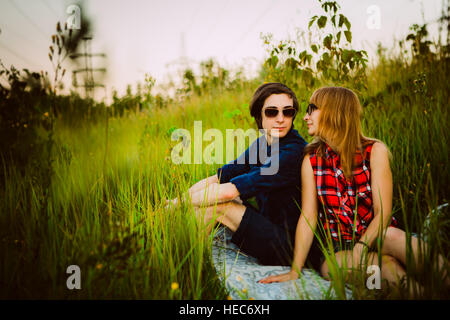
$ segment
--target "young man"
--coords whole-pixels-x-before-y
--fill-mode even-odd
[[[217,174],[202,180],[191,187],[188,192],[192,203],[196,209],[197,217],[211,229],[215,222],[220,222],[234,232],[232,242],[239,246],[245,253],[257,258],[262,264],[279,265],[291,265],[296,227],[300,212],[300,176],[303,151],[306,142],[293,127],[293,121],[299,108],[297,99],[293,91],[281,83],[265,83],[257,89],[250,104],[250,113],[255,119],[259,129],[264,129],[265,134],[259,138],[237,159],[219,169]],[[256,198],[258,209],[252,206],[247,200],[252,197]],[[267,150],[267,157],[261,156],[261,148]]]

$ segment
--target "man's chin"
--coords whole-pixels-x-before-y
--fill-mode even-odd
[[[279,138],[277,139],[283,138],[286,134],[286,133],[283,129],[283,131],[276,130],[272,130],[271,132],[271,136],[275,138]]]

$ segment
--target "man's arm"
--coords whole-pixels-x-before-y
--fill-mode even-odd
[[[191,202],[195,206],[209,206],[213,205],[217,203],[221,203],[231,201],[239,196],[239,191],[233,183],[228,182],[228,183],[221,184],[215,183],[208,185],[203,189],[190,193],[189,194]]]

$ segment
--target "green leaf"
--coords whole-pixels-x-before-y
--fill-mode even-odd
[[[350,59],[349,64],[350,69],[353,69],[355,64],[355,63],[352,59],[351,61]]]
[[[324,47],[329,48],[327,49],[331,50],[332,36],[330,33],[329,35],[327,35],[324,39],[323,43]]]
[[[310,21],[308,25],[308,30],[311,26],[315,21],[315,20],[319,17],[317,15],[313,16],[310,20]]]
[[[325,26],[327,21],[327,17],[326,16],[322,16],[318,19],[317,23],[319,27],[320,28],[326,27]]]
[[[167,130],[167,135],[169,136],[173,135],[171,134],[178,128],[175,126],[173,126]]]
[[[225,118],[229,119],[233,118],[233,113],[229,111],[225,111],[223,114]]]
[[[348,63],[354,55],[356,53],[352,50],[343,50],[342,55],[342,60],[344,63]]]
[[[311,49],[314,53],[318,53],[318,48],[314,43],[311,47]]]
[[[242,111],[238,109],[236,109],[232,111],[232,116],[238,116],[242,114]]]
[[[339,23],[338,25],[340,29],[344,23],[345,19],[346,19],[344,15],[343,14],[339,14]]]
[[[333,15],[331,19],[331,21],[334,27],[336,27],[336,15]]]
[[[341,31],[339,31],[336,36],[337,42],[337,44],[339,44],[342,32],[341,34]]]
[[[279,60],[277,56],[272,56],[271,61],[271,65],[274,67],[276,67],[278,63]]]
[[[344,22],[347,28],[347,30],[350,30],[351,26],[351,24],[349,20],[345,17],[343,18],[345,18]]]
[[[347,30],[348,31],[344,31],[344,36],[345,34],[346,39],[350,44],[352,40],[352,34],[351,32]]]

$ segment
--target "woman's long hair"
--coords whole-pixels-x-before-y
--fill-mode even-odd
[[[365,146],[378,140],[365,137],[362,132],[360,119],[362,111],[362,108],[358,98],[352,90],[341,87],[324,87],[315,91],[311,97],[310,102],[316,105],[320,110],[320,112],[317,135],[311,143],[306,146],[305,150],[305,154],[314,152],[316,149],[319,156],[323,156],[326,149],[325,142],[335,151],[339,154],[344,176],[348,178],[352,177],[353,164],[355,152],[362,151]]]

